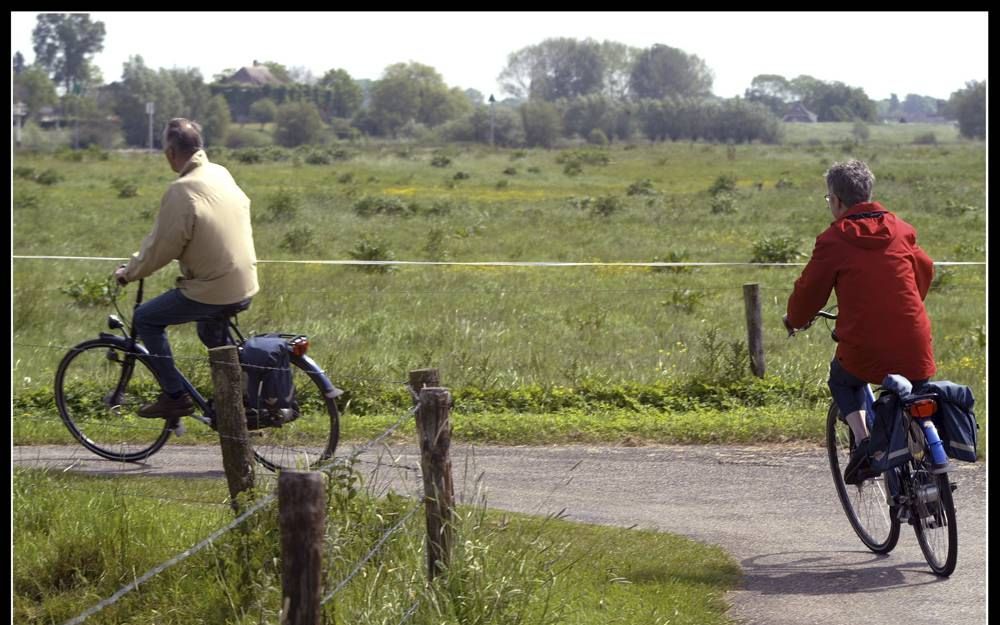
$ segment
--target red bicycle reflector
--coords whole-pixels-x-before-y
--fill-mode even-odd
[[[291,350],[294,355],[299,357],[303,356],[307,353],[309,346],[308,337],[299,335],[292,339],[289,343]]]
[[[907,413],[914,418],[927,418],[933,416],[937,409],[937,402],[933,399],[921,399],[907,406]]]

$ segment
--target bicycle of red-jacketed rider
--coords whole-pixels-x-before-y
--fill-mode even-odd
[[[906,461],[856,485],[844,483],[843,473],[856,444],[852,430],[843,418],[835,402],[831,403],[826,420],[826,443],[830,467],[838,497],[852,527],[862,542],[874,553],[887,554],[897,545],[902,522],[913,526],[922,553],[934,574],[945,577],[951,575],[956,568],[958,543],[955,507],[952,494],[957,486],[950,482],[946,468],[941,468],[948,463],[933,422],[929,417],[935,413],[937,398],[935,394],[898,393],[905,421],[907,445],[900,453],[910,455]],[[869,430],[873,427],[875,416],[875,397],[870,387],[865,384],[866,412]],[[820,318],[836,320],[837,316],[829,311],[820,311],[808,325]],[[891,393],[895,391],[883,388],[881,393]],[[831,332],[833,340],[837,340],[835,332]]]

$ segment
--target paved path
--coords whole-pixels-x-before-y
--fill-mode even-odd
[[[814,447],[647,446],[633,448],[584,446],[519,447],[461,447],[452,450],[456,491],[471,500],[477,477],[490,507],[537,514],[565,511],[570,520],[664,530],[723,547],[738,560],[745,574],[740,588],[729,595],[734,620],[747,625],[859,624],[960,625],[986,623],[986,465],[959,464],[955,473],[960,548],[957,572],[947,580],[931,575],[909,526],[904,526],[897,548],[887,557],[868,552],[852,532],[835,496],[824,451]],[[119,465],[101,460],[78,447],[14,447],[13,464],[44,465],[86,472],[223,477],[221,457],[215,448],[169,445],[143,465]],[[394,488],[414,493],[417,489],[413,470],[380,468],[379,476],[397,476]],[[419,464],[412,447],[392,449],[397,465],[414,466]],[[359,468],[370,469],[375,459],[367,454]]]

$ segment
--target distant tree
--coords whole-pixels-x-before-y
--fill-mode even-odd
[[[12,66],[12,70],[15,76],[21,74],[25,70],[26,66],[24,58],[20,51],[18,51],[13,55]]]
[[[660,44],[656,44],[639,54],[633,67],[630,79],[630,91],[634,99],[649,98],[661,99],[668,96],[691,97],[701,97],[710,95],[713,78],[706,64],[699,57],[685,53],[681,50]]]
[[[627,99],[632,69],[636,59],[643,50],[612,41],[605,41],[600,44],[600,51],[604,64],[604,75],[602,92],[607,96],[616,100],[622,100]]]
[[[481,105],[485,103],[485,99],[482,93],[475,89],[470,88],[464,90],[463,93],[473,107]]]
[[[284,83],[289,83],[293,82],[286,66],[277,62],[269,61],[262,64],[266,67],[275,78]]]
[[[90,56],[103,50],[103,42],[105,35],[105,28],[103,22],[91,22],[89,14],[41,13],[37,18],[37,23],[32,33],[33,47],[36,57],[35,63],[45,68],[55,83],[62,85],[67,93],[74,93],[87,84],[91,74],[89,63]]]
[[[552,101],[562,98],[571,98],[603,90],[605,77],[605,60],[600,43],[590,39],[580,41],[570,38],[552,38],[533,46],[529,46],[510,54],[507,65],[497,79],[506,91],[517,97],[529,97]]]
[[[530,146],[552,147],[558,139],[562,131],[562,121],[558,109],[554,104],[541,100],[530,100],[522,105],[520,109],[526,144]]]
[[[808,75],[801,75],[793,79],[789,83],[794,94],[808,109],[816,114],[819,121],[875,121],[877,114],[877,106],[861,88],[851,87],[841,82],[825,82]]]
[[[411,122],[433,127],[467,113],[473,108],[459,88],[449,90],[438,72],[431,67],[417,63],[398,63],[388,67],[379,81],[372,87],[370,111],[371,118],[381,133],[395,136],[401,128]]]
[[[146,102],[154,102],[153,138],[154,146],[160,146],[160,134],[167,121],[172,118],[185,116],[186,107],[183,95],[174,82],[172,74],[166,70],[155,71],[146,66],[142,57],[135,54],[124,65],[121,81],[113,85],[114,101],[114,110],[121,119],[126,142],[130,145],[144,146],[148,143],[149,120],[146,110]]]
[[[762,74],[754,77],[749,88],[745,90],[744,98],[750,102],[757,102],[766,106],[776,115],[782,116],[786,113],[789,103],[796,99],[796,95],[787,79],[779,75]]]
[[[180,91],[183,103],[183,110],[181,116],[194,120],[200,121],[207,111],[209,103],[212,99],[212,95],[199,70],[194,68],[185,69],[173,68],[166,70],[161,70],[173,83],[176,88]]]
[[[264,98],[254,102],[250,108],[250,116],[253,121],[259,122],[262,126],[266,123],[274,121],[277,114],[277,106],[275,102],[269,98]]]
[[[823,84],[814,90],[812,98],[805,101],[806,107],[816,113],[819,121],[853,121],[858,120],[871,122],[876,120],[876,105],[861,88],[851,87],[839,82]]]
[[[333,94],[328,111],[324,111],[328,117],[348,118],[353,116],[361,107],[363,100],[363,94],[362,89],[357,82],[353,80],[349,73],[343,69],[330,69],[319,81],[319,86],[333,89]]]
[[[231,116],[228,104],[222,95],[216,95],[210,99],[203,114],[198,119],[203,129],[203,138],[207,146],[223,146],[231,121]]]
[[[984,139],[986,134],[986,83],[978,81],[968,81],[964,89],[954,92],[949,99],[947,108],[949,115],[958,120],[961,135],[966,137]]]
[[[594,130],[599,130],[607,137],[613,136],[615,132],[616,115],[617,107],[615,101],[605,95],[597,93],[580,97],[565,101],[563,115],[563,130],[566,136],[577,135],[585,138],[590,137]]]
[[[902,104],[902,112],[908,115],[921,116],[929,116],[937,114],[937,101],[932,97],[913,94],[907,94]]]
[[[318,110],[314,103],[302,101],[298,102],[289,102],[282,105],[277,109],[275,138],[276,142],[285,147],[293,147],[304,144],[317,142],[323,127],[323,123]]]
[[[32,64],[14,77],[13,84],[13,96],[15,102],[23,102],[26,106],[29,117],[36,120],[42,107],[55,105],[58,101],[55,86],[44,68]]]
[[[317,84],[318,80],[312,72],[311,70],[303,66],[294,66],[288,70],[288,74],[290,81],[294,83],[312,86]]]

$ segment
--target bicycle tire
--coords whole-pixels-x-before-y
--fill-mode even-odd
[[[853,529],[865,546],[875,553],[887,554],[896,546],[900,532],[900,521],[889,504],[885,474],[866,481],[859,485],[849,485],[844,482],[842,464],[846,466],[854,446],[853,435],[849,426],[841,419],[838,407],[833,403],[828,411],[826,433],[828,456],[833,479],[839,499]]]
[[[160,386],[147,358],[134,350],[129,351],[124,340],[112,337],[85,341],[71,348],[59,363],[55,378],[55,399],[61,419],[71,433],[85,448],[99,456],[113,461],[132,462],[144,460],[162,448],[172,434],[167,420],[142,418],[135,413],[142,405],[155,401],[160,392]]]
[[[329,462],[335,453],[339,438],[339,409],[325,387],[332,388],[321,369],[310,360],[294,355],[291,359],[293,378],[300,415],[294,420],[281,426],[260,428],[249,432],[254,455],[261,464],[273,471],[288,469],[315,469]]]
[[[909,482],[910,496],[910,521],[913,526],[919,546],[928,564],[936,575],[947,578],[953,573],[957,565],[958,533],[954,503],[951,486],[947,473],[935,474],[930,473],[930,452],[925,451],[912,459],[908,464],[905,479]],[[922,448],[926,450],[926,443],[923,439],[922,431],[917,427],[916,443]],[[937,496],[926,502],[920,495],[921,492],[936,492]]]

